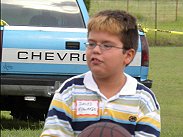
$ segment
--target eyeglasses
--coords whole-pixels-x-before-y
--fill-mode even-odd
[[[106,43],[99,44],[90,42],[85,42],[87,43],[84,43],[88,49],[93,49],[97,46],[99,46],[101,50],[106,51],[104,50],[109,50],[113,48],[121,49],[125,49],[123,48],[114,46],[110,44]]]

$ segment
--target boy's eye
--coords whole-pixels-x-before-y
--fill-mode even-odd
[[[113,46],[105,44],[103,46],[106,48],[111,48]]]
[[[94,43],[89,43],[90,48],[91,47],[95,47],[97,45]]]
[[[102,47],[106,49],[110,49],[114,46],[107,44],[101,44],[104,46]]]

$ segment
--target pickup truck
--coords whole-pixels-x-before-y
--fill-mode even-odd
[[[0,45],[1,75],[1,92],[0,101],[1,105],[0,109],[3,110],[11,111],[11,115],[15,118],[22,119],[36,119],[43,120],[46,116],[49,105],[55,90],[59,87],[62,82],[71,77],[88,71],[88,68],[86,64],[85,49],[84,43],[87,41],[87,28],[86,28],[89,17],[87,9],[84,0],[51,0],[47,1],[37,0],[33,0],[29,1],[25,0],[15,0],[11,1],[7,0],[3,0],[1,3],[1,14]],[[138,51],[132,63],[127,67],[125,71],[149,87],[151,87],[152,81],[147,79],[149,66],[149,57],[148,44],[144,33],[139,30],[139,36]]]

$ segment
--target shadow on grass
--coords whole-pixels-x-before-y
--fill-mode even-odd
[[[9,130],[13,129],[17,130],[22,129],[29,129],[33,130],[38,129],[42,129],[44,124],[44,122],[42,121],[35,121],[37,122],[28,120],[25,121],[11,118],[8,118],[1,115],[1,118],[0,123],[1,121],[0,126],[1,124],[0,129],[1,130],[9,129]]]

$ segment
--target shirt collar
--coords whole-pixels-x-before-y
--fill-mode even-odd
[[[93,78],[91,71],[89,71],[85,74],[84,79],[84,84],[86,87],[87,88],[93,91],[99,91],[98,87],[96,83]]]
[[[121,90],[120,89],[119,95],[132,95],[136,94],[137,82],[137,80],[129,75],[125,73],[124,73],[127,79],[125,84]],[[92,73],[93,72],[89,71],[85,74],[84,79],[84,84],[86,87],[87,88],[93,91],[100,92],[100,90],[99,90],[97,85],[93,78]]]
[[[119,93],[121,95],[132,95],[136,94],[137,82],[137,80],[129,75],[125,73],[124,73],[126,77],[126,83],[125,84]]]

